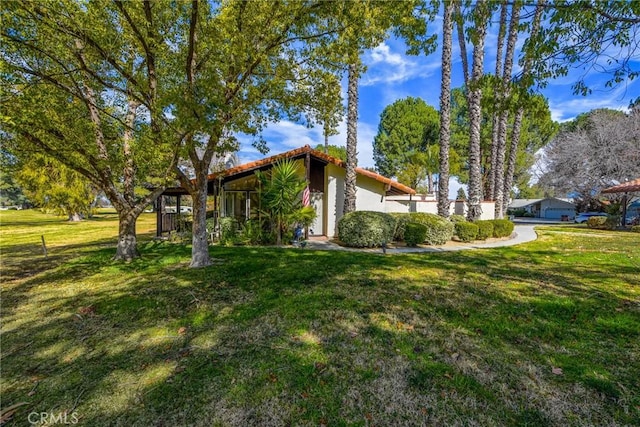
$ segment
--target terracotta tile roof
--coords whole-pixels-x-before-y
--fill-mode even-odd
[[[614,186],[608,188],[601,191],[603,193],[612,193],[635,192],[640,192],[640,178],[630,181]]]
[[[219,177],[228,177],[245,172],[256,170],[274,163],[281,159],[300,157],[309,153],[311,156],[335,165],[342,168],[346,167],[345,163],[341,160],[317,150],[312,149],[309,145],[305,146],[259,160],[251,162],[208,175],[209,180],[217,179]],[[409,194],[416,194],[415,190],[405,185],[376,173],[359,167],[357,167],[356,172],[361,175],[366,176],[384,184],[402,193]]]

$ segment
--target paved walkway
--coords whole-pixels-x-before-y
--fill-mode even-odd
[[[526,224],[515,224],[514,233],[510,239],[495,239],[485,242],[479,242],[465,243],[452,241],[442,246],[434,247],[396,247],[388,248],[386,254],[409,253],[432,252],[458,251],[460,250],[490,248],[511,246],[536,240],[537,235],[534,229],[534,225]],[[305,248],[316,250],[336,250],[379,253],[383,252],[381,248],[349,248],[341,246],[327,240],[309,240]]]

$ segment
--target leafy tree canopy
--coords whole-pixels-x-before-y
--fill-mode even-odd
[[[378,132],[373,141],[374,159],[378,171],[383,175],[398,177],[401,173],[405,174],[404,180],[406,184],[414,187],[427,176],[427,168],[432,173],[436,171],[438,152],[429,148],[437,145],[439,134],[439,115],[437,111],[419,98],[408,97],[397,101],[385,108],[381,115]],[[436,159],[432,169],[428,167],[432,159]]]
[[[328,147],[328,152],[327,154],[331,156],[341,160],[344,162],[346,161],[346,148],[343,146],[331,145],[331,143]],[[314,149],[318,151],[324,152],[325,146],[319,143]]]

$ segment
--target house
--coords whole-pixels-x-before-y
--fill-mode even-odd
[[[225,217],[234,217],[241,222],[251,217],[252,213],[259,202],[257,189],[258,181],[254,171],[270,169],[279,159],[292,159],[299,163],[301,172],[309,184],[311,205],[315,208],[317,215],[315,222],[310,228],[310,234],[331,237],[337,234],[337,223],[342,216],[344,201],[345,164],[341,160],[307,146],[214,173],[208,176],[208,191],[213,200],[214,216]],[[386,198],[397,196],[413,196],[416,192],[411,188],[386,177],[362,168],[356,168],[357,175],[356,182],[357,189],[356,210],[387,211]],[[157,234],[175,229],[175,213],[166,212],[161,203],[157,203]],[[180,212],[180,196],[188,194],[184,188],[176,187],[165,190],[163,196],[176,196],[176,209]]]
[[[559,220],[563,219],[570,220],[574,219],[575,216],[576,206],[567,199],[548,197],[549,198],[535,199],[514,199],[509,205],[508,210],[517,210],[522,209],[536,218],[552,219]]]

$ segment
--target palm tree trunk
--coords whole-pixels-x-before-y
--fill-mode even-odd
[[[494,214],[494,218],[499,219],[503,218],[504,182],[504,168],[507,134],[507,124],[509,113],[507,106],[507,102],[511,93],[511,79],[515,50],[518,34],[518,27],[520,19],[520,4],[517,2],[512,6],[504,68],[502,75],[502,81],[498,104],[500,109],[498,127],[497,138],[496,158],[493,167],[495,171],[495,178],[494,187],[495,191],[494,198],[495,203]]]
[[[480,80],[483,74],[484,47],[488,21],[488,6],[485,0],[478,0],[475,10],[476,26],[474,36],[472,40],[474,44],[472,74],[468,92],[468,101],[470,128],[469,147],[469,178],[468,189],[469,193],[467,218],[471,221],[479,219],[482,213],[481,202],[483,198],[482,191],[481,158],[481,104],[482,92],[480,84]]]
[[[450,120],[450,113],[451,109],[450,102],[452,41],[453,23],[452,17],[455,6],[454,0],[449,0],[445,4],[443,29],[442,60],[442,71],[440,105],[440,127],[439,176],[438,201],[438,214],[445,218],[449,216],[449,172]]]
[[[359,65],[357,62],[349,65],[348,70],[348,101],[347,124],[347,134],[346,151],[347,157],[346,162],[345,193],[343,215],[356,210],[356,178],[357,156],[357,131],[358,109],[358,93]]]

